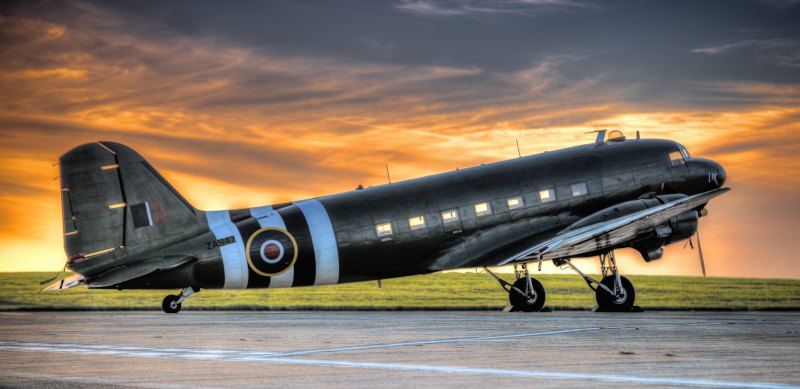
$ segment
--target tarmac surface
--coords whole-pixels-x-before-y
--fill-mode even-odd
[[[776,388],[800,386],[800,313],[665,312],[620,314],[579,312],[523,313],[456,312],[182,312],[176,315],[150,312],[0,312],[0,387],[138,387],[181,388],[230,387],[502,387],[713,387]]]

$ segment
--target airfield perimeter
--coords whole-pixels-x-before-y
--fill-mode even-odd
[[[97,387],[120,386],[151,387],[409,387],[485,387],[499,385],[506,387],[597,387],[681,386],[686,387],[782,387],[800,385],[800,312],[653,312],[621,314],[579,312],[523,313],[478,312],[185,312],[175,315],[152,312],[0,312],[0,387]]]

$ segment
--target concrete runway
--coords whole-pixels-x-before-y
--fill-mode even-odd
[[[800,313],[658,313],[606,314],[582,312],[526,313],[450,312],[185,312],[175,315],[152,312],[40,312],[0,313],[0,386],[7,387],[311,387],[534,387],[723,387],[766,388],[800,386]]]

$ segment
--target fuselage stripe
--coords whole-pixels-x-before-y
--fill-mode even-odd
[[[231,220],[229,211],[208,211],[206,215],[209,227],[216,239],[224,239],[233,236],[236,242],[235,244],[230,244],[219,247],[223,263],[224,281],[223,288],[230,289],[241,289],[246,287],[248,283],[248,273],[242,237],[239,231]]]
[[[246,209],[241,210],[231,211],[231,219],[235,224],[242,237],[241,246],[246,249],[247,240],[260,228],[258,221],[252,217],[250,211]],[[247,288],[265,288],[269,286],[270,281],[270,277],[261,276],[257,273],[245,262],[245,266],[247,266],[248,276]]]
[[[294,272],[292,286],[310,286],[315,284],[316,262],[312,239],[307,222],[299,207],[292,205],[277,210],[286,226],[286,228],[294,237],[298,246],[298,258],[293,268]]]
[[[338,283],[339,277],[339,258],[337,244],[335,234],[328,214],[322,203],[316,199],[311,199],[294,203],[303,213],[307,221],[312,241],[315,254],[316,266],[316,271],[314,285],[325,285]]]

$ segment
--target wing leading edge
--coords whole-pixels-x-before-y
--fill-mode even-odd
[[[720,188],[684,198],[608,221],[587,226],[574,230],[565,231],[546,241],[537,244],[508,258],[496,266],[500,266],[512,263],[520,263],[573,257],[599,250],[626,242],[684,212],[699,207],[714,198],[730,190],[730,188]]]

